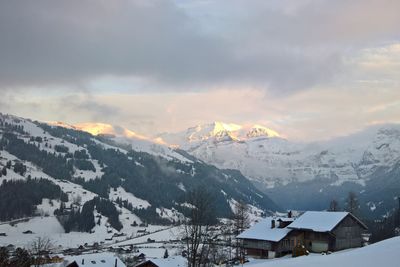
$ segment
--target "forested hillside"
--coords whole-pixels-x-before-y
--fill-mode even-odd
[[[97,213],[108,218],[108,222],[114,229],[119,230],[123,227],[120,208],[126,210],[139,217],[141,221],[156,224],[177,223],[188,210],[186,202],[188,193],[199,187],[205,188],[214,198],[216,215],[220,217],[231,217],[233,204],[238,201],[251,204],[255,211],[274,211],[280,209],[267,196],[253,186],[240,172],[232,170],[222,170],[191,157],[184,160],[145,153],[133,150],[130,146],[119,144],[103,136],[93,136],[88,133],[69,128],[54,126],[8,115],[0,115],[0,165],[2,184],[0,188],[5,194],[0,195],[7,201],[11,201],[12,205],[0,207],[5,210],[14,206],[14,211],[2,213],[1,221],[35,215],[35,206],[41,204],[44,199],[55,199],[58,206],[52,210],[67,231],[91,231],[97,222],[93,215]],[[74,189],[67,191],[55,183],[71,185],[85,191],[79,196]],[[9,198],[11,192],[18,197]]]

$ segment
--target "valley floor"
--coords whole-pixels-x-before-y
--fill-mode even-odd
[[[86,243],[90,245],[96,242],[100,244],[104,248],[126,246],[133,245],[139,248],[140,252],[152,257],[162,257],[165,250],[165,243],[177,238],[178,232],[177,227],[173,227],[149,225],[145,228],[147,232],[142,236],[136,231],[145,229],[142,227],[127,227],[130,229],[125,229],[126,236],[115,237],[110,240],[105,240],[111,237],[114,233],[108,233],[107,228],[102,225],[94,227],[94,233],[87,233],[77,232],[65,233],[62,227],[53,215],[48,217],[34,217],[14,224],[6,223],[0,224],[0,233],[5,233],[7,236],[0,236],[0,246],[6,246],[11,244],[17,247],[24,247],[29,248],[31,242],[38,237],[46,237],[50,239],[58,252],[68,248],[77,248]],[[148,243],[148,238],[154,240],[154,243]],[[24,234],[27,231],[32,231],[32,233]]]

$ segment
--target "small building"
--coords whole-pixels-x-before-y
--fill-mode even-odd
[[[63,260],[65,260],[63,266],[70,267],[126,267],[126,266],[118,257],[111,253],[96,253],[92,254],[84,254],[76,256],[68,256]]]
[[[348,212],[336,212],[314,211],[307,211],[287,227],[292,230],[291,237],[295,244],[302,243],[308,250],[313,252],[336,251],[351,248],[360,247],[364,244],[363,235],[368,228],[368,227],[352,214]]]
[[[186,267],[187,265],[187,260],[184,258],[180,256],[176,256],[174,257],[150,259],[149,259],[135,265],[135,267]]]
[[[286,227],[294,220],[291,218],[280,218],[268,217],[263,219],[236,237],[241,240],[243,248],[245,249],[246,254],[256,258],[273,258],[281,256],[288,253],[291,253],[292,249],[288,236],[292,230]]]
[[[349,212],[307,211],[296,219],[290,218],[274,218],[272,217],[266,218],[254,225],[249,229],[237,236],[241,241],[247,255],[258,258],[270,258],[279,257],[292,252],[297,247],[303,247],[308,251],[314,252],[335,251],[363,246],[363,235],[368,228],[361,221]]]

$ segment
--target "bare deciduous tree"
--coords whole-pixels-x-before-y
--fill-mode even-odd
[[[211,239],[211,232],[210,226],[215,223],[216,219],[215,217],[214,202],[210,193],[204,187],[200,187],[188,193],[188,197],[187,202],[193,206],[190,212],[184,220],[182,234],[182,238],[185,242],[187,253],[188,267],[195,267],[206,266],[210,247],[209,242]]]
[[[249,206],[245,203],[241,201],[239,201],[235,203],[233,219],[233,231],[236,237],[238,235],[248,228],[250,225],[249,210],[250,212]],[[242,259],[244,256],[244,250],[242,244],[239,239],[236,239],[236,257]]]
[[[30,251],[32,255],[34,258],[34,265],[35,267],[40,266],[43,258],[49,254],[49,253],[53,248],[54,247],[52,241],[47,237],[38,237],[32,241],[30,245]]]
[[[329,211],[339,211],[339,206],[338,202],[334,199],[330,202]]]

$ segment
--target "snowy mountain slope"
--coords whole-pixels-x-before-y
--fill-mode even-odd
[[[283,259],[265,260],[255,260],[243,266],[252,267],[266,267],[270,266],[283,267],[312,267],[317,266],[334,267],[338,266],[349,267],[357,266],[370,267],[382,266],[387,267],[393,267],[398,266],[399,263],[398,252],[400,248],[400,237],[396,237],[394,238],[388,239],[362,248],[338,252],[328,255],[314,255]]]
[[[238,129],[244,130],[240,126],[220,123],[215,123],[191,128],[186,131],[174,134],[163,134],[159,136],[165,141],[178,146],[190,154],[210,164],[214,164],[220,168],[227,168],[240,170],[247,177],[271,196],[285,208],[317,208],[326,207],[333,197],[343,198],[348,191],[364,192],[363,198],[368,202],[372,195],[376,196],[376,182],[378,178],[384,184],[385,178],[400,161],[400,124],[373,126],[352,135],[321,142],[304,143],[292,142],[273,134],[258,135],[242,134],[237,138],[235,134]],[[317,207],[314,199],[310,199],[315,195],[324,197]],[[370,206],[378,205],[386,206],[378,203],[386,197],[384,193],[381,200],[374,199]],[[385,199],[391,203],[387,209],[380,210],[381,214],[387,212],[395,203],[391,200]],[[388,183],[387,190],[391,191],[390,198],[395,196],[389,186],[393,187],[393,183]],[[289,195],[298,197],[290,201]],[[342,191],[342,195],[332,191]],[[306,206],[313,202],[313,206]]]
[[[391,125],[369,128],[362,132],[346,137],[338,138],[330,141],[315,143],[297,143],[281,138],[276,134],[252,135],[252,130],[239,138],[235,135],[238,124],[234,127],[229,124],[216,123],[208,125],[190,128],[185,132],[174,134],[164,134],[159,136],[165,141],[175,145],[204,161],[222,168],[228,168],[237,169],[252,180],[267,184],[270,188],[277,184],[285,184],[295,181],[299,182],[311,180],[317,177],[324,177],[329,178],[334,173],[337,177],[337,184],[349,181],[363,184],[367,178],[379,167],[391,166],[400,159],[400,125]],[[220,136],[230,137],[224,139]]]
[[[43,198],[40,203],[35,204],[35,216],[44,216],[51,219],[55,235],[59,234],[60,225],[53,212],[64,206],[64,211],[57,211],[62,220],[65,210],[82,210],[84,206],[97,197],[108,198],[119,214],[118,219],[122,224],[122,229],[115,229],[108,223],[112,218],[100,213],[95,205],[93,212],[96,222],[92,230],[97,234],[86,240],[93,241],[103,241],[107,238],[111,238],[114,233],[124,234],[111,240],[120,240],[136,234],[141,222],[165,223],[179,220],[187,208],[185,196],[191,190],[199,186],[207,188],[214,194],[217,201],[216,209],[219,216],[229,216],[231,200],[248,202],[261,212],[263,210],[274,210],[278,208],[267,196],[257,189],[237,171],[217,169],[192,157],[186,158],[184,153],[178,153],[169,149],[168,155],[151,154],[133,150],[125,144],[118,143],[116,137],[95,136],[77,130],[73,127],[59,123],[55,126],[9,115],[0,114],[0,185],[5,181],[29,181],[29,179],[42,178],[59,187],[57,193],[50,198]],[[30,237],[17,230],[20,239],[24,242]],[[28,220],[22,225],[29,230],[31,224]],[[0,242],[9,242],[11,237],[1,238]],[[0,232],[10,231],[0,224]],[[66,195],[67,199],[60,201],[62,195]],[[97,216],[101,216],[106,219],[98,220]],[[75,244],[79,241],[74,240],[69,242]],[[37,230],[36,236],[42,232]],[[11,218],[18,219],[22,216]],[[73,231],[70,236],[75,236]],[[37,229],[31,229],[34,233]]]
[[[188,161],[188,159],[175,152],[174,150],[167,146],[160,139],[154,138],[152,139],[136,133],[132,131],[118,126],[114,126],[109,124],[99,123],[82,123],[72,126],[58,122],[56,123],[52,123],[52,125],[84,131],[89,133],[95,136],[104,136],[118,144],[122,144],[134,150],[148,153],[156,156],[160,156],[169,159],[176,159],[182,161]]]

